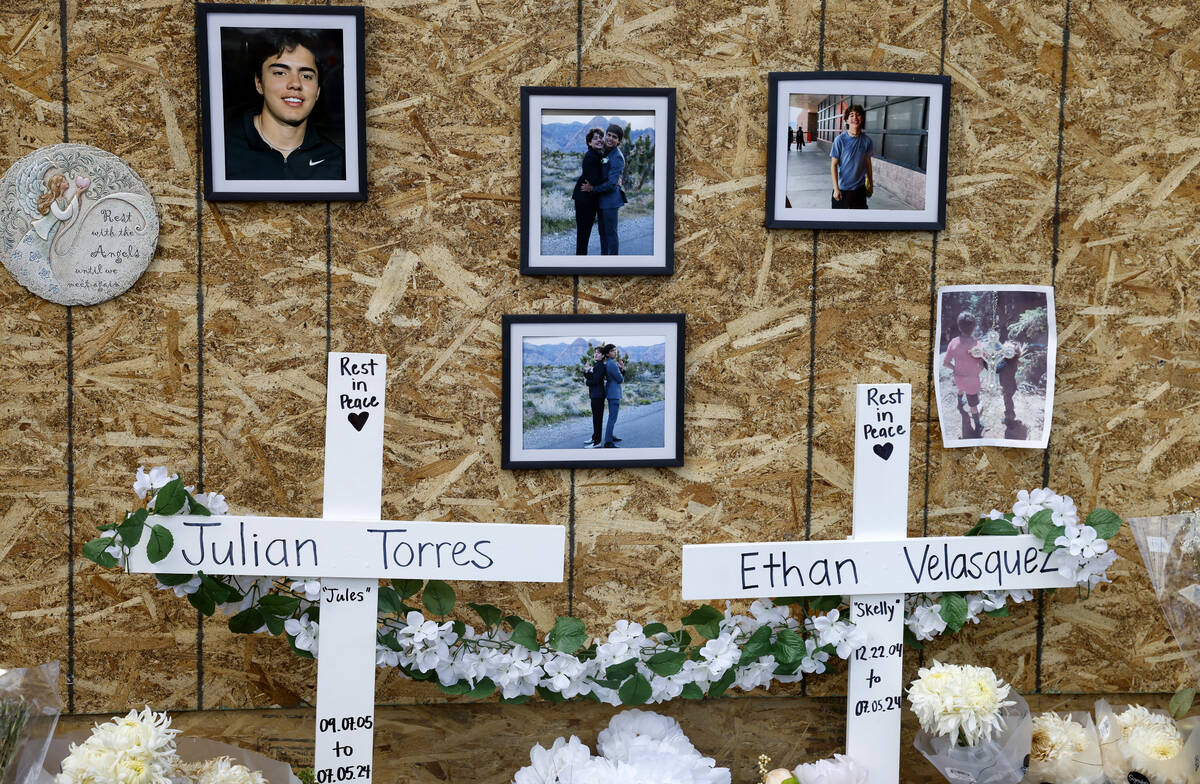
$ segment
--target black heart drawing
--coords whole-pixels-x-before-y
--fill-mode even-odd
[[[890,441],[883,444],[877,444],[873,446],[873,451],[885,461],[889,459],[893,451],[893,445]]]
[[[369,412],[364,411],[357,413],[353,413],[348,414],[348,420],[355,429],[357,431],[361,431],[369,417]]]

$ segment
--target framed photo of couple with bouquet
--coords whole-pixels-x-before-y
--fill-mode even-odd
[[[675,89],[671,88],[578,88],[522,87],[522,189],[521,274],[668,275],[673,273]]]

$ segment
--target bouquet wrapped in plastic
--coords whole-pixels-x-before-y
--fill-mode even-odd
[[[909,687],[908,698],[921,726],[913,744],[951,784],[1015,784],[1022,780],[1031,743],[1032,724],[1027,703],[988,668],[965,665],[947,665],[935,662],[933,666],[919,670],[919,677]]]
[[[1181,726],[1165,711],[1151,710],[1138,705],[1112,707],[1104,700],[1098,700],[1095,707],[1096,726],[1099,737],[1104,771],[1109,780],[1115,782],[1147,782],[1151,784],[1193,784],[1200,781],[1200,733]]]
[[[1153,517],[1131,518],[1129,524],[1139,548],[1157,598],[1169,626],[1194,677],[1200,680],[1200,515],[1188,513]]]
[[[1060,715],[1051,711],[1034,717],[1029,765],[1023,784],[1104,784],[1105,778],[1096,728],[1090,713],[1081,711]]]
[[[53,735],[62,707],[57,688],[59,668],[57,661],[36,667],[6,670],[0,670],[0,784],[30,784],[39,778],[47,748]]]

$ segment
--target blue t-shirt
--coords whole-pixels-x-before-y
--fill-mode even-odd
[[[866,167],[873,150],[873,142],[864,132],[855,137],[846,132],[842,132],[835,139],[829,157],[838,159],[838,187],[842,190],[853,190],[863,186],[866,178]]]

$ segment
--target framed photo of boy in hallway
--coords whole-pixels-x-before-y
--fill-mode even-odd
[[[673,273],[675,96],[674,88],[579,88],[521,87],[522,143],[522,175],[521,274],[605,275],[666,274]]]
[[[505,469],[531,468],[683,466],[683,386],[684,318],[683,314],[622,315],[504,315],[502,320],[503,348],[501,467]]]
[[[366,200],[366,169],[364,61],[364,12],[362,6],[237,5],[200,3],[196,13],[198,62],[200,73],[205,198],[209,200],[307,201]]]
[[[866,230],[937,230],[944,229],[950,80],[947,76],[865,72],[775,72],[769,74],[766,228]]]
[[[1048,445],[1053,407],[1057,337],[1053,287],[1028,285],[964,285],[940,287],[938,296],[934,371],[935,389],[942,440],[944,447],[1001,446],[1043,449]]]

